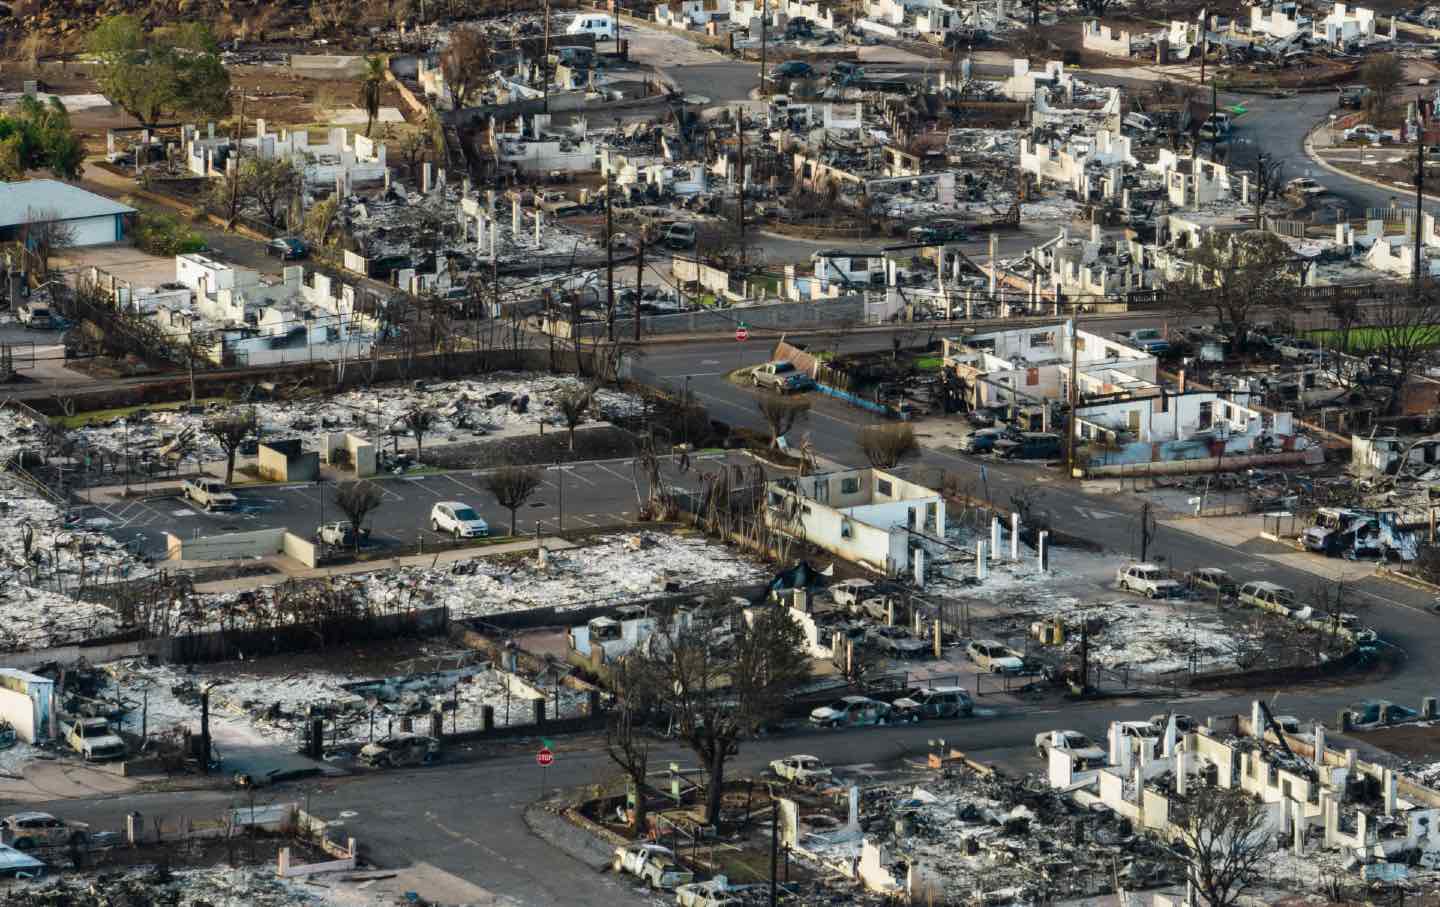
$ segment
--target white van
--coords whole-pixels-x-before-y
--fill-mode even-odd
[[[580,13],[569,25],[566,30],[566,34],[592,34],[597,41],[608,40],[618,40],[618,27],[613,17],[607,14],[591,13]]]
[[[1156,131],[1156,127],[1152,119],[1143,113],[1136,112],[1132,112],[1125,115],[1123,119],[1123,125],[1143,132],[1152,132]]]

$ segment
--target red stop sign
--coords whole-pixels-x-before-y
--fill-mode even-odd
[[[748,328],[741,326],[735,330],[735,339],[742,342],[748,340],[749,334]]]
[[[543,767],[547,767],[553,763],[554,759],[554,754],[548,747],[543,747],[536,753],[536,758],[537,764]]]

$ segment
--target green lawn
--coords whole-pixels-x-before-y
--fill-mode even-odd
[[[1355,327],[1349,333],[1347,348],[1342,351],[1354,354],[1363,354],[1374,350],[1385,343],[1386,329],[1371,327]],[[1412,328],[1418,335],[1417,339],[1420,344],[1429,347],[1440,347],[1440,325],[1425,325]],[[1337,348],[1340,343],[1341,332],[1337,330],[1306,331],[1305,336],[1328,348]]]
[[[919,357],[913,362],[916,369],[924,371],[931,371],[940,370],[943,366],[943,359],[938,357]]]

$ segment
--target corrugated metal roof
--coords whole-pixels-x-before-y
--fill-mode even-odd
[[[0,872],[19,870],[32,870],[42,868],[46,865],[39,860],[7,845],[0,844]]]
[[[30,222],[35,214],[54,212],[56,216],[48,219],[70,220],[107,215],[135,213],[135,209],[105,197],[57,180],[40,179],[6,183],[0,183],[0,228],[22,225]]]

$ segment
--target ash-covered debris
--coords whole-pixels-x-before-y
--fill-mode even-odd
[[[244,904],[254,907],[279,907],[291,905],[326,905],[343,903],[327,896],[324,889],[306,885],[300,880],[275,879],[272,868],[214,869],[172,872],[162,867],[146,867],[130,871],[15,885],[0,891],[0,907],[214,907]]]
[[[328,433],[350,430],[373,433],[388,446],[391,432],[404,447],[411,443],[401,422],[404,413],[417,409],[432,411],[439,417],[425,444],[472,443],[498,432],[523,432],[543,424],[561,425],[556,400],[560,394],[582,386],[578,378],[531,373],[498,373],[479,378],[374,387],[346,391],[335,396],[253,402],[261,437],[299,437],[307,449],[318,449]],[[186,409],[136,411],[122,417],[81,427],[74,433],[89,447],[139,457],[144,450],[160,450],[182,436],[189,455],[202,462],[225,459],[223,449],[202,430],[215,411]],[[630,394],[606,388],[595,390],[594,411],[598,419],[633,417],[641,411],[641,401]]]

